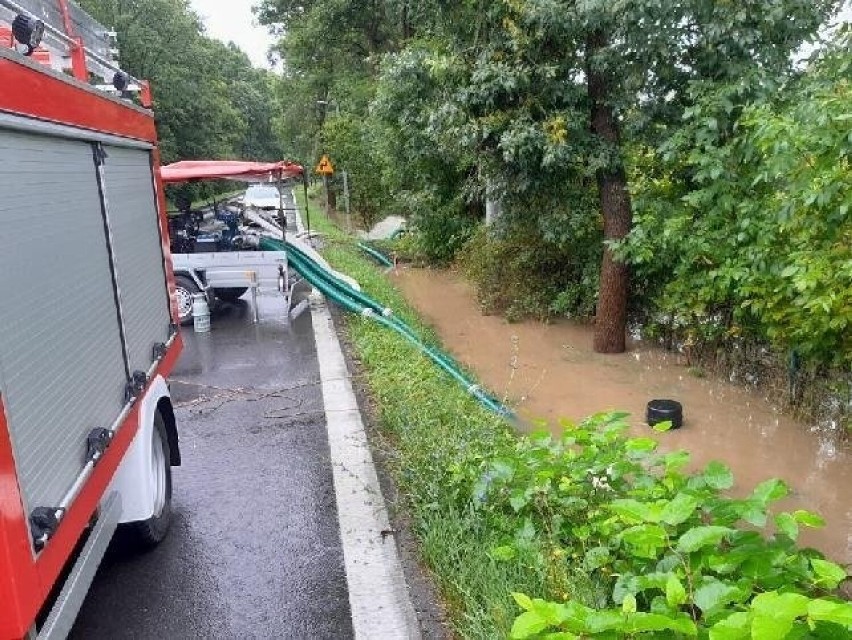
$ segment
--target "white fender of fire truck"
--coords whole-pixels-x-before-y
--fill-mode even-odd
[[[155,491],[151,472],[152,436],[155,415],[159,401],[163,398],[170,398],[170,393],[166,381],[158,374],[151,382],[141,402],[139,413],[139,428],[129,448],[112,481],[111,488],[121,494],[122,506],[122,514],[119,522],[123,523],[147,520],[154,515]]]

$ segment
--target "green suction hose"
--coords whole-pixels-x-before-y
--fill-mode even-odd
[[[407,324],[393,315],[390,309],[383,306],[362,292],[357,290],[324,269],[299,248],[290,243],[265,237],[261,241],[261,250],[288,251],[288,260],[296,271],[328,298],[346,310],[372,319],[382,325],[398,333],[437,364],[444,371],[460,384],[486,408],[500,416],[511,417],[511,412],[497,400],[490,396],[468,379],[454,360],[440,351],[423,343]]]
[[[385,255],[364,243],[358,243],[357,245],[359,249],[360,249],[369,255],[373,258],[383,266],[388,267],[393,267],[393,264]]]
[[[382,305],[361,291],[354,289],[348,284],[329,273],[298,248],[286,242],[284,250],[290,251],[290,257],[297,271],[313,284],[318,280],[322,280],[339,292],[369,309],[376,315],[387,319],[388,323],[382,323],[388,326],[393,325],[394,330],[406,337],[410,342],[414,343],[432,359],[447,371],[453,370],[453,375],[465,377],[464,373],[459,365],[452,357],[433,347],[424,343],[404,321],[392,314],[392,310]],[[489,397],[490,403],[502,407],[502,403],[493,398]],[[274,241],[277,246],[281,246],[278,241]]]

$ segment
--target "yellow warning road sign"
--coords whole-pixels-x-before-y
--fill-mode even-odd
[[[315,171],[317,174],[329,176],[334,173],[334,169],[332,164],[327,155],[323,155],[315,169]]]

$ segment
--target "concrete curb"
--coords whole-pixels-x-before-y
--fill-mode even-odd
[[[418,640],[422,638],[418,620],[408,589],[362,419],[343,354],[325,298],[314,290],[310,297],[310,308],[319,366],[340,532],[355,638],[366,640]],[[302,230],[301,215],[296,211],[296,227]]]

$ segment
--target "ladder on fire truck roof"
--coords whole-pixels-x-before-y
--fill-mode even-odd
[[[71,0],[0,0],[0,46],[13,47],[24,53],[27,48],[13,32],[13,25],[19,16],[31,18],[43,24],[43,36],[37,46],[24,55],[33,54],[33,58],[59,72],[70,72],[77,80],[89,84],[93,75],[102,82],[95,85],[99,89],[120,95],[129,92],[140,92],[143,106],[150,107],[150,93],[147,83],[132,77],[120,68],[117,61],[116,34],[96,21]]]

